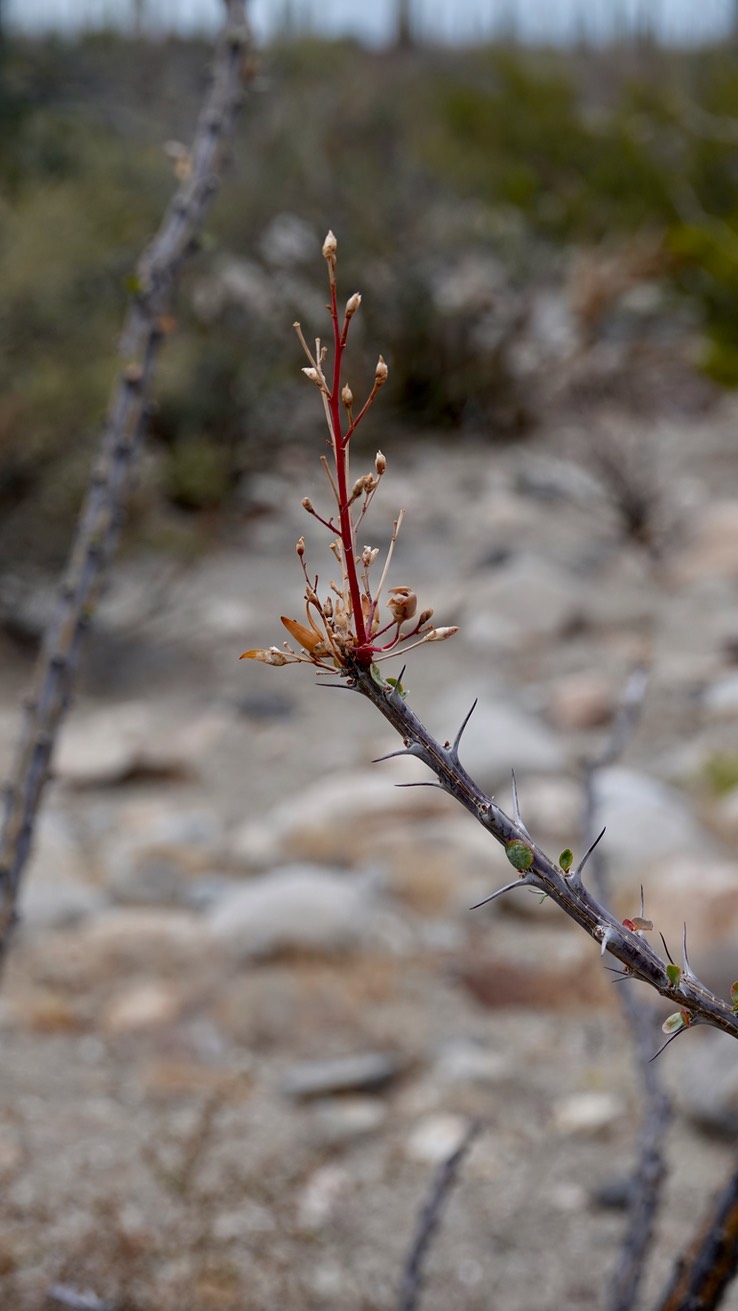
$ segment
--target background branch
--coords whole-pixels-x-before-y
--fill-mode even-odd
[[[455,1182],[463,1160],[480,1129],[479,1122],[471,1121],[460,1144],[440,1165],[433,1180],[427,1197],[418,1215],[415,1237],[407,1257],[402,1277],[397,1311],[414,1311],[418,1305],[422,1287],[423,1267],[440,1224],[442,1208]]]
[[[687,1253],[678,1261],[672,1281],[656,1311],[712,1311],[719,1306],[726,1290],[738,1271],[738,1167],[731,1174],[726,1185],[713,1204]]]
[[[155,363],[176,281],[184,258],[193,249],[213,199],[224,164],[225,150],[241,95],[248,38],[244,0],[225,0],[225,20],[216,51],[212,86],[201,111],[182,180],[167,209],[159,229],[137,264],[134,294],[123,329],[122,352],[126,361],[114,386],[98,454],[61,585],[57,607],[44,637],[12,773],[6,792],[0,846],[0,966],[17,916],[17,901],[56,736],[73,690],[83,636],[99,599],[116,545],[131,477],[131,466],[145,428]]]
[[[671,1118],[671,1103],[663,1088],[659,1068],[653,1061],[654,1016],[652,1007],[643,1003],[628,984],[618,988],[618,1000],[632,1036],[637,1070],[644,1101],[644,1108],[636,1148],[636,1166],[631,1178],[628,1200],[628,1223],[607,1291],[606,1311],[629,1311],[634,1306],[650,1249],[665,1176],[664,1145]],[[586,768],[584,780],[584,844],[588,847],[602,827],[602,816],[597,797],[597,778],[603,769],[615,763],[623,753],[639,721],[650,670],[644,665],[636,668],[629,678],[610,733],[600,753]],[[608,902],[610,891],[606,853],[601,842],[592,853],[589,869],[598,897],[604,902]]]

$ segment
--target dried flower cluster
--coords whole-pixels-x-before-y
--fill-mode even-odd
[[[320,392],[329,434],[332,459],[321,458],[336,508],[324,517],[306,496],[302,501],[303,509],[333,534],[330,549],[338,569],[338,581],[331,579],[321,598],[318,575],[311,577],[306,564],[304,537],[299,539],[296,548],[305,579],[306,622],[282,616],[282,622],[298,649],[288,644],[244,652],[242,658],[256,659],[271,665],[307,662],[326,672],[343,672],[371,665],[394,654],[428,642],[443,640],[457,631],[456,627],[433,627],[431,608],[418,609],[418,599],[412,587],[401,584],[388,589],[384,612],[379,608],[404,512],[397,516],[379,580],[375,588],[370,575],[380,553],[379,548],[367,545],[359,549],[357,535],[388,465],[384,455],[378,450],[372,469],[352,481],[349,468],[350,440],[388,377],[388,366],[380,355],[376,366],[372,388],[363,406],[355,413],[352,389],[342,378],[342,366],[350,325],[361,304],[361,295],[355,292],[347,301],[342,322],[339,317],[336,284],[337,238],[329,231],[322,249],[328,267],[334,348],[330,381],[326,373],[327,348],[316,338],[314,353],[308,345],[298,322],[294,326],[309,363],[302,372]]]

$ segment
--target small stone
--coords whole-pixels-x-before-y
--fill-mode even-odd
[[[554,725],[562,731],[578,731],[601,727],[610,722],[615,708],[615,701],[612,688],[608,681],[595,674],[582,673],[560,680],[552,689],[549,706],[549,715]]]
[[[738,577],[738,499],[711,504],[708,513],[701,516],[675,568],[678,581],[687,582],[704,579],[713,580],[716,576],[733,578]]]
[[[382,1126],[386,1119],[387,1107],[375,1097],[349,1097],[332,1097],[318,1100],[312,1103],[310,1136],[314,1144],[326,1147],[338,1146],[374,1132]]]
[[[459,1148],[468,1130],[468,1120],[462,1116],[451,1114],[435,1114],[426,1116],[415,1125],[406,1144],[406,1152],[409,1158],[415,1161],[427,1164],[437,1164],[447,1159]]]
[[[111,1036],[132,1031],[157,1027],[173,1022],[179,1013],[181,998],[179,991],[166,984],[154,981],[128,985],[111,999],[105,1008],[102,1018],[102,1030]]]
[[[607,1128],[623,1115],[625,1108],[620,1099],[613,1094],[601,1092],[586,1092],[569,1096],[553,1106],[553,1119],[555,1128],[559,1133],[586,1136],[594,1135]]]
[[[350,1184],[350,1175],[346,1169],[333,1163],[321,1167],[311,1175],[297,1200],[297,1220],[299,1228],[309,1231],[314,1231],[323,1227],[331,1218],[342,1196],[348,1191]]]
[[[622,767],[613,767],[597,772],[594,787],[601,823],[607,827],[604,843],[604,852],[614,877],[620,875],[637,885],[646,870],[650,870],[655,861],[692,853],[703,864],[708,855],[715,855],[715,845],[693,816],[688,798],[677,790],[644,773]]]
[[[514,1065],[509,1057],[471,1040],[463,1038],[456,1038],[445,1043],[440,1050],[434,1066],[434,1075],[440,1082],[457,1085],[495,1085],[511,1077],[514,1072]]]
[[[332,1094],[362,1091],[378,1092],[383,1090],[402,1073],[403,1064],[393,1054],[378,1052],[367,1052],[345,1057],[305,1062],[292,1068],[285,1076],[282,1082],[282,1091],[293,1098],[304,1099],[322,1097]]]

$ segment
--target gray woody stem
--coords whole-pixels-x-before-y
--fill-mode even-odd
[[[131,475],[131,467],[145,427],[155,361],[162,334],[162,316],[169,312],[177,276],[185,256],[192,250],[216,192],[235,113],[240,102],[248,37],[244,0],[225,0],[225,19],[215,57],[213,84],[199,117],[189,158],[189,173],[172,198],[159,229],[137,264],[135,293],[123,328],[122,349],[127,361],[114,386],[98,454],[60,590],[57,608],[45,635],[10,782],[7,788],[0,844],[0,966],[3,962],[16,916],[16,904],[56,735],[71,697],[82,640],[106,580],[106,572],[116,546]]]
[[[532,863],[520,880],[547,894],[577,924],[639,979],[652,987],[680,1010],[733,1036],[738,1038],[738,1016],[727,1002],[714,994],[689,970],[684,969],[679,985],[672,984],[667,976],[665,964],[649,944],[615,918],[585,887],[575,870],[568,877],[490,797],[482,791],[461,766],[458,753],[458,739],[448,747],[437,742],[405,702],[396,687],[374,677],[367,667],[354,663],[346,671],[350,684],[373,704],[403,738],[407,754],[422,760],[434,774],[440,786],[468,810],[497,841],[506,846],[513,841],[529,846],[533,855]]]

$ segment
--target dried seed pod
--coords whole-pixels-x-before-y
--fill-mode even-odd
[[[351,390],[348,384],[344,384],[341,393],[341,399],[346,409],[348,410],[352,407],[354,398]]]
[[[417,597],[414,591],[406,586],[400,586],[390,589],[388,604],[393,616],[394,621],[399,624],[414,617],[417,607]]]
[[[346,305],[345,316],[347,320],[350,320],[360,307],[362,298],[360,293],[354,293],[349,299]]]
[[[375,381],[377,386],[381,386],[386,382],[388,375],[388,367],[382,356],[380,354],[375,370]]]
[[[375,458],[375,469],[378,479],[385,473],[387,466],[386,458],[382,452],[383,451],[377,451]]]

